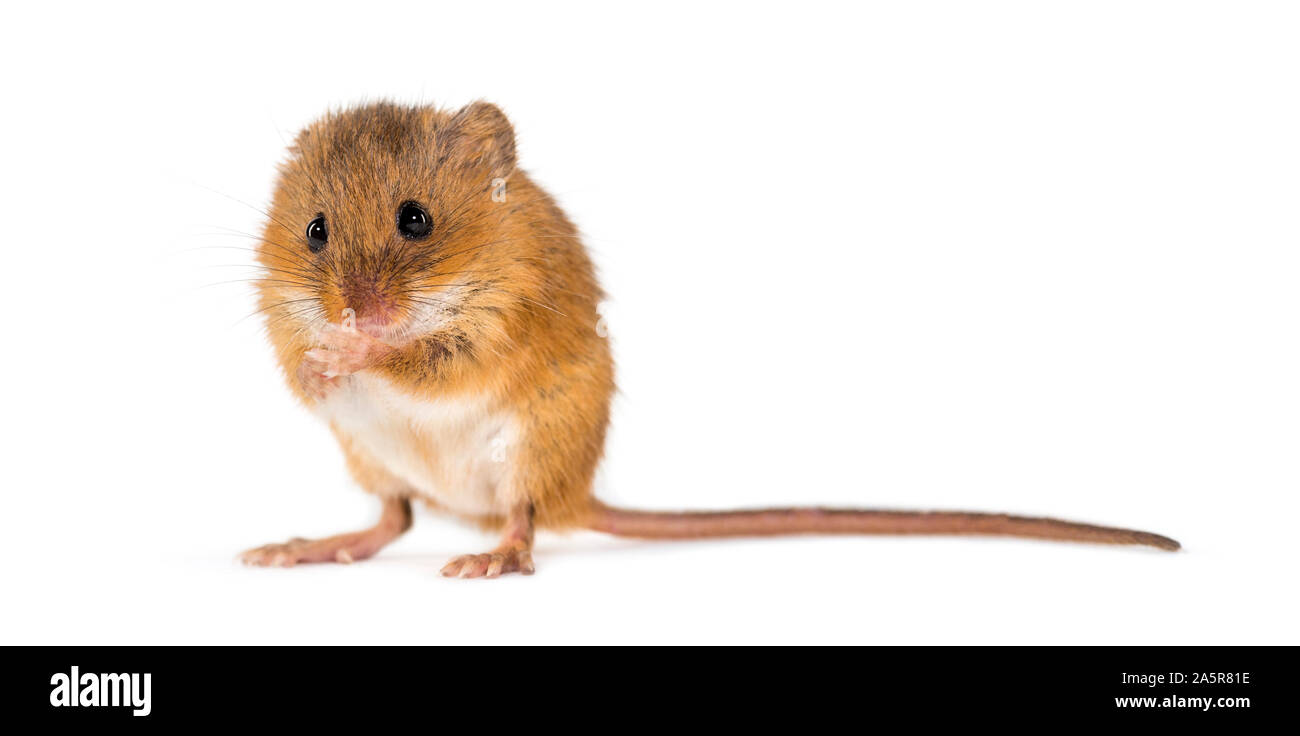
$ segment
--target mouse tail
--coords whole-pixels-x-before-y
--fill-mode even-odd
[[[850,534],[993,535],[1094,543],[1147,545],[1173,552],[1181,547],[1177,541],[1154,533],[1052,519],[977,512],[864,510],[813,508],[778,508],[726,511],[686,512],[652,512],[621,509],[594,502],[588,528],[613,535],[647,539],[682,539],[809,534]]]

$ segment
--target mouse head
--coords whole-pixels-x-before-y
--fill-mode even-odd
[[[477,102],[455,112],[386,103],[372,104],[326,115],[299,134],[282,169],[257,257],[267,274],[260,284],[263,306],[272,319],[285,319],[300,329],[340,323],[348,308],[355,313],[357,329],[392,342],[427,332],[459,316],[471,302],[487,305],[522,255],[512,250],[527,238],[512,237],[521,227],[518,208],[504,196],[506,183],[515,167],[514,130],[503,113],[491,104]]]

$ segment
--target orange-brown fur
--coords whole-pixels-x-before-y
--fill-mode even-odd
[[[419,306],[413,299],[438,300],[453,287],[459,293],[454,320],[435,334],[412,334],[373,369],[419,398],[471,393],[489,395],[526,424],[522,484],[534,504],[537,524],[555,529],[584,525],[589,508],[592,479],[602,451],[614,379],[609,347],[596,331],[601,290],[575,229],[551,198],[516,167],[513,130],[494,106],[478,103],[456,113],[382,103],[330,114],[305,129],[296,139],[274,195],[259,257],[269,276],[260,285],[260,309],[266,313],[269,335],[291,388],[304,402],[313,403],[295,377],[304,353],[313,347],[311,331],[302,327],[306,319],[340,322],[345,281],[359,274],[377,280],[400,314],[410,315]],[[394,212],[407,200],[423,203],[436,223],[428,242],[405,242],[393,227]],[[304,224],[323,211],[331,225],[328,248],[311,255],[304,244]],[[375,488],[384,469],[369,468],[343,441],[350,467],[364,487]],[[497,176],[508,179],[506,202],[492,202],[491,183]],[[498,515],[473,519],[492,528],[505,523]]]

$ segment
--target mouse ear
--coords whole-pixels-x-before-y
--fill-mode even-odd
[[[493,177],[505,177],[515,168],[515,139],[513,127],[503,112],[495,105],[481,101],[476,101],[462,108],[452,116],[443,133],[444,152],[453,160],[467,166],[487,168],[486,173]]]

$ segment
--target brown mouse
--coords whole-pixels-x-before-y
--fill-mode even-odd
[[[607,507],[592,496],[593,477],[602,453],[615,382],[611,353],[596,308],[604,296],[577,230],[551,197],[516,166],[514,130],[504,114],[492,104],[477,102],[456,111],[378,102],[326,115],[299,133],[281,170],[257,257],[266,274],[257,284],[271,342],[292,391],[330,426],[359,485],[382,500],[382,519],[370,529],[326,538],[267,545],[243,553],[246,564],[287,566],[302,562],[350,562],[371,556],[410,527],[412,499],[502,534],[499,546],[487,553],[458,556],[441,568],[444,576],[495,577],[508,572],[532,573],[533,529],[591,529],[617,535],[656,539],[816,533],[859,534],[983,534],[1179,548],[1177,541],[1153,533],[1002,514],[797,508],[673,513],[631,511]]]

